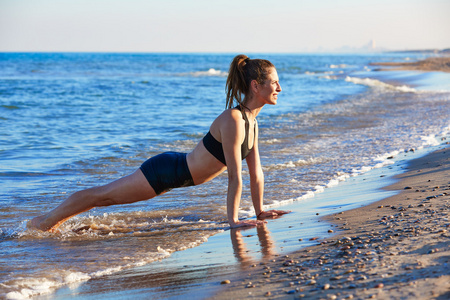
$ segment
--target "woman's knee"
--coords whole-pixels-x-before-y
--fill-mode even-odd
[[[108,206],[112,205],[117,204],[117,200],[114,197],[113,193],[106,188],[106,186],[99,186],[101,187],[96,187],[92,188],[82,191],[78,192],[83,194],[82,197],[87,198],[92,202],[92,206],[95,207]]]
[[[140,171],[105,185],[81,191],[81,193],[84,193],[83,197],[88,197],[95,207],[132,203],[153,198],[156,194],[142,173]]]

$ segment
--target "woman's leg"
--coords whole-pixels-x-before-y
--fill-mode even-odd
[[[130,203],[150,199],[157,195],[139,168],[134,173],[103,186],[91,188],[76,192],[73,194],[57,207],[51,211],[41,216],[32,219],[31,226],[41,230],[50,231],[54,231],[63,223],[70,218],[80,213],[96,207]]]

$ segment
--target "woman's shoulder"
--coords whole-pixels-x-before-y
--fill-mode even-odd
[[[224,132],[240,132],[245,125],[240,111],[236,109],[226,109],[218,116],[211,126],[210,131],[217,132],[217,131]]]
[[[242,120],[242,114],[239,110],[234,108],[230,108],[225,110],[219,115],[217,119],[222,119],[227,121],[231,121],[233,120],[237,122],[241,120]]]

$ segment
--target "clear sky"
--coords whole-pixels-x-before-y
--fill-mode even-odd
[[[404,50],[438,48],[450,48],[450,0],[238,0],[29,0],[0,0],[0,51],[46,51],[157,52],[295,52],[334,51],[344,47],[359,48],[374,40],[377,47],[393,50]]]

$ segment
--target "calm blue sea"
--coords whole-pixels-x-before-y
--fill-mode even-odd
[[[225,81],[232,54],[126,54],[52,53],[0,53],[0,298],[22,298],[51,293],[59,287],[151,263],[169,256],[174,252],[197,246],[213,235],[227,229],[225,205],[228,178],[225,174],[204,185],[175,190],[152,200],[128,205],[96,209],[80,215],[65,223],[58,234],[39,233],[25,228],[28,220],[54,207],[75,191],[109,182],[132,172],[146,159],[164,151],[189,152],[209,129],[210,124],[225,108]],[[446,82],[421,88],[420,81],[432,82],[431,75],[418,72],[377,72],[370,62],[406,61],[426,58],[425,54],[401,53],[358,55],[299,55],[251,54],[250,58],[265,58],[271,60],[277,68],[282,89],[277,106],[265,107],[259,115],[261,157],[266,181],[265,196],[267,207],[278,207],[297,201],[314,201],[314,195],[350,177],[390,163],[390,157],[402,152],[443,143],[449,132],[450,86]],[[253,217],[249,189],[245,187],[240,212],[242,217]],[[74,234],[73,230],[88,225],[92,229]],[[244,181],[248,184],[248,176],[244,166]]]

